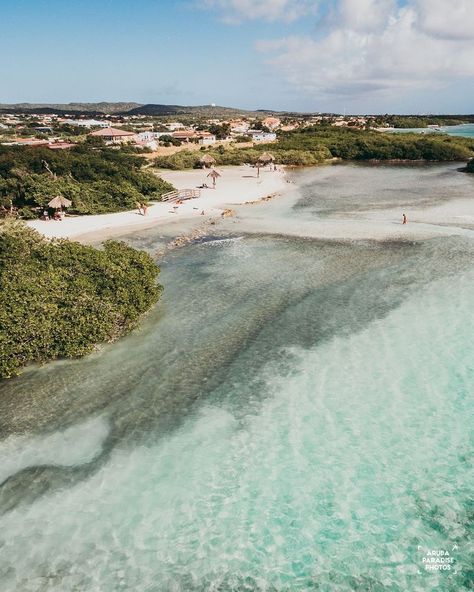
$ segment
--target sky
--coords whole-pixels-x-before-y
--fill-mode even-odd
[[[474,0],[18,0],[0,0],[0,102],[62,102],[131,101],[142,103],[193,105],[215,104],[241,108],[352,113],[474,113]]]

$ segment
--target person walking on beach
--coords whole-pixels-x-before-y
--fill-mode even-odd
[[[148,205],[146,203],[142,203],[144,204],[141,204],[142,212],[143,210],[143,215],[145,216],[147,215]]]
[[[405,213],[403,213],[402,218],[402,223],[403,225],[407,224],[407,217]]]
[[[142,213],[141,207],[142,209],[142,207],[140,203],[138,202],[136,202],[136,206],[138,210],[138,214],[141,215]]]

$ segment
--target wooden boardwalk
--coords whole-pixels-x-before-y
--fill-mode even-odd
[[[184,200],[198,198],[202,195],[200,189],[183,189],[181,190],[177,190],[168,192],[162,195],[161,200],[164,201],[171,201]]]

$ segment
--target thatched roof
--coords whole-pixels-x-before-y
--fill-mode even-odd
[[[48,204],[49,207],[57,209],[64,207],[68,207],[72,205],[72,202],[66,198],[61,195],[57,195],[59,196],[54,197]]]
[[[275,159],[275,157],[271,154],[267,152],[264,152],[259,156],[258,161],[262,163],[266,163],[273,162]]]
[[[207,176],[207,177],[211,177],[216,178],[221,176],[221,174],[217,171],[214,169],[212,170],[211,170]]]
[[[215,164],[216,162],[216,160],[210,154],[206,154],[201,157],[199,162],[203,165],[205,166],[210,165],[208,166]]]

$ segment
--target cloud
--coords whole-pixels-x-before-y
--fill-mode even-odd
[[[340,0],[336,5],[332,12],[332,25],[355,31],[364,32],[368,32],[375,31],[386,24],[396,5],[395,0]]]
[[[324,29],[320,28],[317,36],[300,35],[257,42],[257,49],[265,53],[267,61],[298,91],[313,97],[333,97],[337,95],[358,98],[373,95],[392,95],[420,89],[433,90],[460,79],[474,76],[474,44],[469,38],[474,36],[474,0],[409,0],[402,7],[389,0],[337,0],[326,20]]]
[[[226,23],[237,23],[247,20],[284,21],[289,22],[294,21],[308,14],[315,12],[315,7],[318,3],[313,0],[202,0],[197,3],[203,9],[216,11]]]
[[[420,29],[429,35],[443,39],[474,39],[474,0],[417,0],[416,5],[418,16],[418,22]]]

